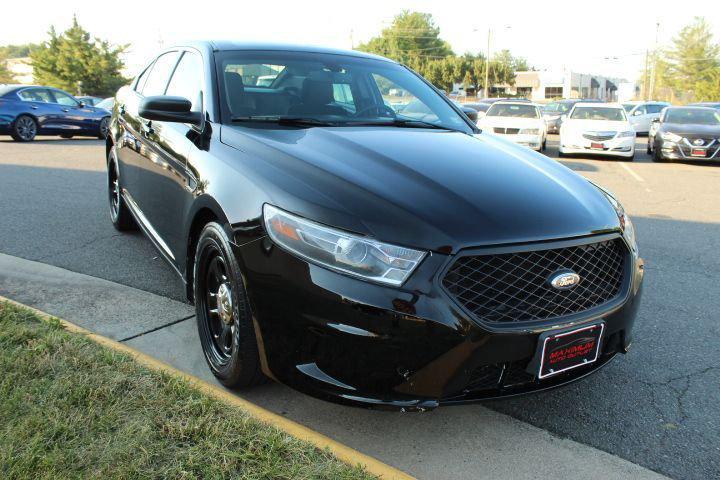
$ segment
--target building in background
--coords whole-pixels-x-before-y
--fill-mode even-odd
[[[535,102],[543,102],[561,98],[589,98],[607,101],[619,101],[618,91],[621,84],[628,84],[625,80],[613,77],[573,72],[569,70],[546,70],[542,71],[524,71],[516,72],[514,85],[492,85],[491,90],[491,97],[509,95],[527,98]]]
[[[17,83],[26,84],[33,84],[33,69],[30,57],[25,57],[23,58],[15,58],[7,59],[6,62],[7,67]]]

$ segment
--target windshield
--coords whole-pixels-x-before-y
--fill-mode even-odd
[[[623,107],[626,112],[628,113],[638,104],[622,104]]]
[[[542,110],[546,113],[556,113],[561,114],[565,113],[570,110],[573,105],[572,103],[564,102],[553,102],[546,105]]]
[[[506,104],[494,103],[487,111],[486,116],[491,117],[509,117],[532,118],[538,118],[537,108],[533,105],[521,104]]]
[[[279,51],[225,51],[217,53],[216,62],[221,89],[221,105],[225,121],[274,121],[302,119],[306,124],[325,124],[335,126],[351,126],[357,124],[389,125],[412,122],[430,124],[426,125],[472,133],[472,128],[443,97],[416,75],[403,66],[387,61],[333,54]]]
[[[582,107],[576,106],[572,113],[570,118],[574,119],[585,120],[621,121],[625,121],[626,118],[624,110],[620,108],[606,107]]]
[[[715,125],[720,124],[720,114],[712,110],[689,108],[673,108],[666,111],[665,123],[690,124]]]

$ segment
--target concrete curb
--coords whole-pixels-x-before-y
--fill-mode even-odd
[[[43,319],[57,318],[67,331],[83,335],[101,345],[130,356],[136,361],[144,366],[153,370],[170,374],[186,381],[199,390],[219,400],[244,410],[250,415],[258,420],[275,427],[299,439],[312,444],[322,450],[326,449],[342,461],[352,465],[360,465],[368,472],[386,480],[410,480],[415,478],[408,474],[336,441],[305,426],[276,414],[246,400],[242,399],[223,389],[177,369],[131,347],[87,330],[68,321],[0,295],[0,302],[5,302],[32,311]]]

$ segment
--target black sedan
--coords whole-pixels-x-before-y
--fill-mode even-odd
[[[568,383],[597,370],[629,347],[644,274],[631,222],[614,196],[544,156],[479,131],[454,104],[413,71],[388,59],[359,52],[279,45],[203,42],[166,49],[129,85],[118,92],[107,143],[108,193],[111,220],[118,230],[140,227],[186,284],[188,298],[195,303],[199,335],[207,363],[220,382],[231,387],[249,387],[268,377],[320,398],[367,407],[414,410],[540,390]],[[426,107],[418,112],[385,104],[389,91],[403,91]]]
[[[691,160],[695,161],[720,160],[720,112],[712,108],[686,106],[688,107],[668,107],[664,109],[659,119],[653,124],[648,140],[648,153],[652,155],[652,159],[657,162],[676,160]]]

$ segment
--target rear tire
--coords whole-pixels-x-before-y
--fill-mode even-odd
[[[24,114],[17,117],[11,128],[11,136],[15,141],[24,142],[29,142],[35,139],[38,129],[37,121],[29,115]]]
[[[666,162],[662,155],[659,149],[654,149],[652,153],[652,161],[658,163]]]
[[[122,191],[118,166],[115,156],[114,149],[111,149],[108,158],[108,173],[107,177],[108,193],[110,212],[110,218],[115,228],[119,231],[127,231],[137,229],[137,225],[129,210],[121,193]]]
[[[212,222],[205,226],[198,241],[193,270],[193,284],[198,332],[206,361],[215,377],[225,386],[231,388],[246,388],[262,383],[266,379],[261,370],[257,342],[255,334],[250,303],[249,303],[240,267],[232,251],[229,239],[220,224]]]

